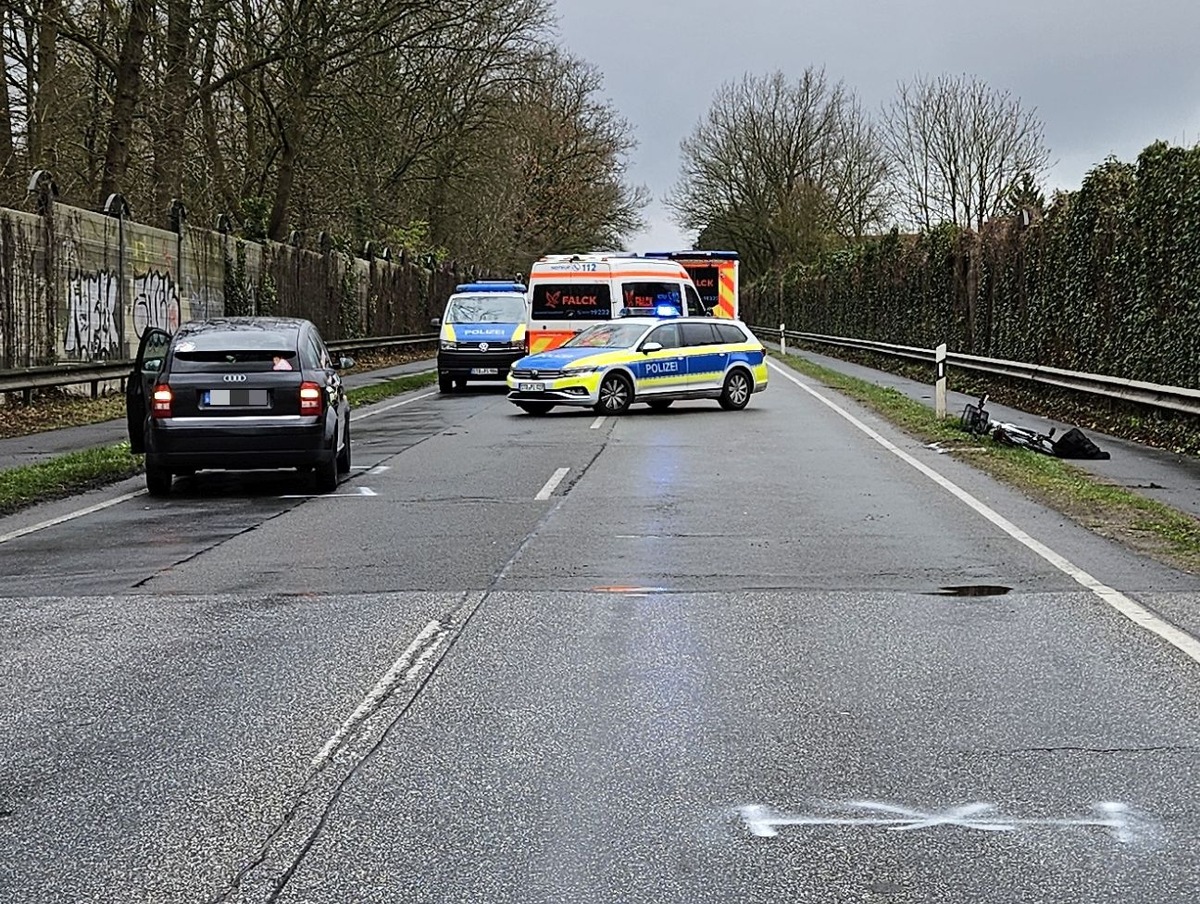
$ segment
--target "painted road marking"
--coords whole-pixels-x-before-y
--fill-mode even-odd
[[[352,420],[361,420],[376,416],[406,405],[432,397],[439,393],[431,392],[388,405],[382,408],[374,409],[361,414],[351,414]]]
[[[553,492],[561,482],[570,469],[565,467],[556,470],[539,492],[535,495],[535,500],[541,501],[548,500]]]
[[[0,535],[0,544],[103,510],[146,494],[146,489],[131,492],[97,504],[23,528]]]
[[[1012,832],[1029,827],[1056,827],[1060,828],[1091,827],[1107,829],[1113,838],[1122,843],[1134,842],[1141,836],[1157,833],[1159,824],[1135,813],[1128,805],[1117,802],[1100,802],[1091,806],[1095,815],[1063,818],[1010,818],[994,813],[996,808],[993,804],[977,802],[941,810],[927,811],[872,801],[852,801],[831,808],[846,815],[776,813],[761,805],[748,805],[739,808],[738,812],[747,828],[756,837],[777,837],[779,828],[793,826],[856,827],[883,827],[892,832],[914,831],[939,827],[953,827],[975,831],[996,832]]]
[[[607,416],[598,416],[593,422],[590,426],[590,429],[599,429],[605,421]]]
[[[1120,592],[1106,585],[1027,533],[945,477],[901,449],[832,401],[772,361],[767,364],[780,375],[814,397],[883,447],[961,500],[996,526],[1057,569],[1077,582],[1131,621],[1174,646],[1194,661],[1200,662],[1200,640],[1162,619]]]
[[[323,494],[291,494],[281,495],[277,498],[284,499],[305,499],[328,498],[351,498],[374,497],[378,495],[375,491],[366,487],[358,487],[354,493],[342,493],[334,492]]]
[[[381,703],[394,691],[397,686],[415,676],[436,652],[451,631],[449,626],[435,620],[428,623],[336,732],[322,747],[311,763],[312,769],[318,769],[328,762],[360,724],[376,711]]]

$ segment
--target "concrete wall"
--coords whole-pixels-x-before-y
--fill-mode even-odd
[[[262,313],[304,317],[314,321],[327,339],[429,332],[429,318],[439,315],[456,282],[475,277],[446,267],[432,271],[403,260],[361,259],[328,248],[318,251],[274,243],[255,244],[221,233],[185,226],[179,234],[53,202],[46,217],[0,208],[0,369],[70,362],[129,359],[135,355],[141,335],[152,326],[174,331],[183,321],[237,314]]]

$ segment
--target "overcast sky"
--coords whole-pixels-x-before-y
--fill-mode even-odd
[[[678,178],[678,146],[707,110],[718,87],[747,73],[799,75],[808,65],[823,66],[830,81],[843,81],[871,111],[893,98],[897,83],[917,75],[968,74],[1010,92],[1041,117],[1053,164],[1045,188],[1077,189],[1085,173],[1111,153],[1128,162],[1157,138],[1188,147],[1200,142],[1200,0],[1002,0],[985,4],[968,0],[603,0],[557,0],[560,44],[602,69],[608,99],[627,120],[639,144],[631,159],[630,180],[648,186],[655,200],[645,213],[650,227],[632,243],[635,249],[687,247],[691,239],[674,226],[661,198]]]

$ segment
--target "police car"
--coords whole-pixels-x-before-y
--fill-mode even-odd
[[[458,285],[448,300],[442,318],[433,318],[433,325],[440,328],[437,362],[439,386],[441,393],[464,387],[469,380],[500,382],[505,379],[511,364],[528,353],[526,287],[518,283],[503,281],[482,281]]]
[[[752,394],[767,388],[768,375],[763,344],[739,321],[706,317],[676,317],[665,311],[667,316],[628,316],[589,327],[555,349],[522,358],[514,363],[507,379],[509,400],[530,414],[543,415],[558,405],[592,407],[600,414],[620,414],[636,403],[646,403],[654,410],[663,410],[680,399],[715,399],[726,410],[744,409]]]

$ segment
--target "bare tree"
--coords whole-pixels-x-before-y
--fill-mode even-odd
[[[682,174],[666,200],[681,227],[703,233],[706,242],[719,242],[738,249],[751,275],[788,261],[812,259],[835,236],[861,234],[882,216],[887,204],[882,189],[886,172],[878,148],[870,146],[876,135],[852,96],[841,83],[831,84],[822,70],[811,67],[792,83],[780,71],[765,77],[745,76],[740,82],[725,85],[717,92],[710,110],[682,145]]]
[[[1043,125],[1033,110],[1027,110],[1009,92],[995,90],[976,78],[941,76],[933,80],[919,77],[899,87],[898,96],[884,112],[884,131],[895,177],[895,187],[903,212],[911,224],[925,229],[947,221],[976,229],[1005,208],[1014,185],[1026,174],[1036,179],[1046,172],[1050,156],[1044,142]]]

